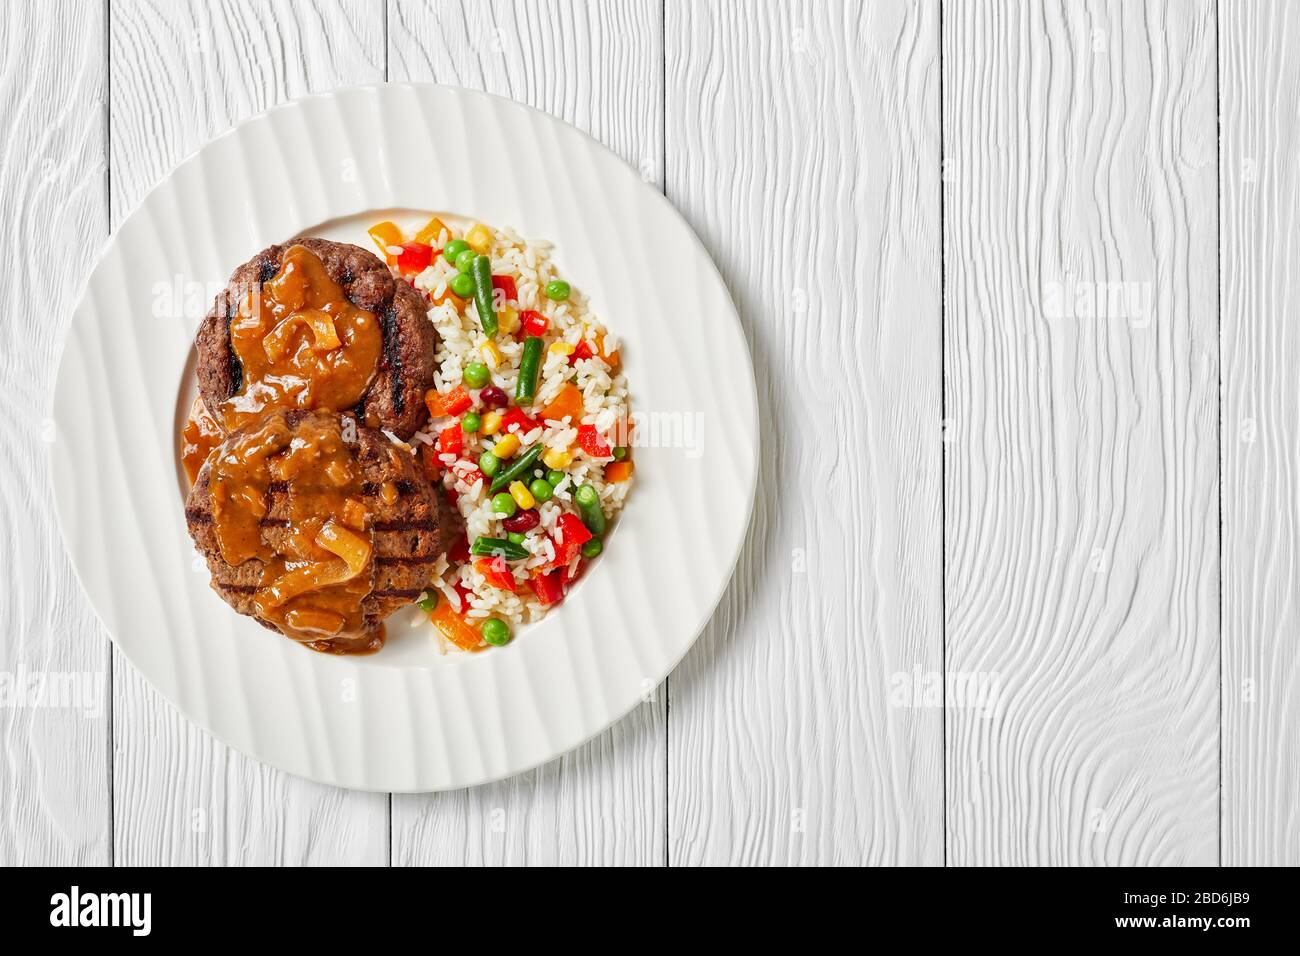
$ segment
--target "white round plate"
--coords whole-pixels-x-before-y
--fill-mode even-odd
[[[76,309],[57,382],[52,469],[62,530],[80,579],[114,640],[142,674],[194,722],[241,751],[303,777],[367,791],[429,791],[476,784],[529,769],[580,744],[644,701],[693,643],[719,601],[737,559],[753,505],[758,447],[755,385],[746,343],[726,289],[702,245],[667,201],[623,162],[577,129],[532,109],[487,94],[437,86],[384,84],[305,98],[250,119],[206,145],[155,188],[107,243]],[[637,479],[606,549],[560,607],[505,646],[474,654],[441,654],[428,625],[415,615],[390,620],[388,646],[368,657],[333,657],[308,650],[231,611],[216,595],[186,532],[177,438],[192,391],[192,339],[199,320],[235,266],[270,244],[308,233],[367,244],[364,227],[390,214],[415,220],[432,212],[459,214],[554,242],[553,256],[563,275],[589,294],[593,311],[621,338],[633,411],[650,416],[636,436],[662,446],[636,448]]]

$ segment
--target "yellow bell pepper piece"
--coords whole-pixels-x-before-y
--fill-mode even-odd
[[[488,253],[491,245],[491,234],[485,225],[476,224],[466,233],[465,240],[468,244],[477,254],[484,255]]]
[[[403,242],[403,236],[401,230],[392,221],[383,221],[371,227],[368,233],[377,246],[380,252],[391,265],[394,260],[388,252],[388,246],[400,246]]]
[[[445,231],[450,232],[441,220],[435,216],[430,219],[427,224],[418,231],[413,241],[428,245],[437,245],[440,235]]]
[[[512,334],[518,330],[520,326],[520,320],[517,311],[513,308],[507,307],[498,313],[499,331],[506,334]]]
[[[575,346],[563,341],[556,341],[551,344],[549,348],[550,352],[555,354],[570,355],[575,351]]]

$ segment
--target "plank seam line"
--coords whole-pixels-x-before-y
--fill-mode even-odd
[[[112,77],[111,70],[111,0],[103,0],[104,100],[103,115],[104,133],[103,148],[105,180],[106,239],[111,237],[113,229],[112,209],[111,120]],[[114,718],[116,702],[115,685],[114,646],[110,637],[106,634],[109,705],[107,709],[106,760],[109,818],[109,867],[116,867],[115,807],[115,770],[114,763],[116,722]]]
[[[946,644],[947,640],[946,565],[947,526],[946,517],[946,474],[948,433],[946,379],[946,262],[947,256],[945,211],[944,152],[945,146],[943,1],[939,0],[938,12],[939,186],[940,260],[940,325],[939,348],[941,415],[940,536],[941,670],[943,676],[941,694],[941,779],[943,866],[948,867],[947,746],[946,729],[947,700],[947,677]]]
[[[664,783],[663,787],[664,801],[663,819],[664,823],[663,850],[663,864],[666,869],[671,867],[671,851],[670,828],[671,824],[670,799],[670,752],[671,740],[669,723],[671,706],[670,689],[671,673],[664,678]],[[661,190],[667,200],[667,101],[666,56],[667,39],[666,22],[666,0],[660,0],[661,28]]]
[[[1218,802],[1217,865],[1223,867],[1223,733],[1224,721],[1223,698],[1223,439],[1224,387],[1222,365],[1222,313],[1223,293],[1222,272],[1223,268],[1222,249],[1223,210],[1222,189],[1222,99],[1220,48],[1220,2],[1215,0],[1215,93],[1216,115],[1216,283],[1217,287],[1216,340],[1217,391],[1218,407],[1216,442],[1217,447],[1218,563],[1218,715]]]

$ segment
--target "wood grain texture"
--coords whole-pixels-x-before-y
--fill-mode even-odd
[[[383,79],[385,13],[379,0],[332,0],[313,4],[243,0],[223,5],[115,0],[110,19],[112,212],[114,227],[150,187],[188,154],[233,123],[285,100],[320,90]],[[201,732],[163,700],[117,652],[114,665],[116,713],[114,766],[116,861],[121,864],[382,864],[388,861],[388,796],[351,792],[303,781],[246,758]]]
[[[0,707],[0,865],[102,865],[111,862],[108,750],[111,725],[108,668],[110,641],[82,594],[65,553],[49,498],[49,443],[55,439],[50,403],[69,314],[89,262],[107,237],[104,27],[102,9],[70,2],[8,3],[0,5],[0,221],[9,264],[0,274],[0,421],[0,535],[9,546],[0,550],[0,675],[6,704]],[[33,68],[31,51],[40,50],[44,61]],[[42,686],[47,693],[32,697],[28,690]]]
[[[946,654],[949,677],[997,676],[994,707],[973,709],[951,694],[946,718],[948,862],[955,864],[1214,864],[1217,858],[1218,686],[1216,186],[1214,4],[1194,3],[1009,4],[978,2],[945,5],[943,31],[945,186],[945,379],[951,440],[946,451]]]
[[[937,679],[941,668],[941,444],[938,8],[936,2],[703,4],[670,0],[666,6],[667,194],[699,233],[728,283],[745,325],[757,374],[763,453],[755,516],[737,572],[713,621],[669,682],[669,862],[678,864],[937,864],[942,862],[941,700],[914,699],[905,688]]]
[[[1221,281],[1223,545],[1222,633],[1222,849],[1224,865],[1300,866],[1300,655],[1296,565],[1300,550],[1300,423],[1295,369],[1300,361],[1300,332],[1295,321],[1300,295],[1294,250],[1300,237],[1300,128],[1300,65],[1295,62],[1293,42],[1300,40],[1300,11],[1291,3],[1221,4],[1218,60],[1221,80]]]
[[[639,169],[647,181],[662,183],[663,125],[661,9],[657,0],[591,4],[565,1],[538,3],[389,2],[389,79],[431,81],[484,90],[515,99],[563,119],[584,130]],[[393,863],[404,865],[470,864],[625,865],[663,863],[665,839],[665,696],[661,691],[609,731],[570,754],[539,769],[499,783],[464,791],[432,795],[393,795]]]

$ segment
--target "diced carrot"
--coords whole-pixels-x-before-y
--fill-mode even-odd
[[[541,417],[545,420],[560,420],[569,415],[572,424],[577,424],[582,414],[584,406],[582,393],[580,389],[571,382],[566,382],[562,387],[558,395],[542,409]]]
[[[611,352],[606,353],[604,342],[604,333],[597,334],[597,344],[602,360],[608,364],[612,370],[616,371],[620,365],[621,359],[620,352],[616,349]]]
[[[473,650],[479,647],[482,641],[480,631],[471,625],[458,613],[452,608],[450,601],[440,601],[429,616],[434,625],[455,645],[464,650]]]
[[[433,305],[437,306],[449,301],[453,303],[458,310],[462,310],[466,307],[467,300],[461,298],[452,293],[449,286],[444,286],[442,292],[435,296],[430,294],[430,300]]]
[[[604,470],[604,477],[606,482],[613,483],[625,481],[630,478],[634,470],[634,466],[632,460],[623,460],[619,461],[615,461],[607,465]]]

